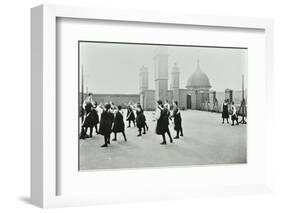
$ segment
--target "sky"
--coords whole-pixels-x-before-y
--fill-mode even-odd
[[[80,73],[83,65],[85,92],[88,87],[88,91],[98,94],[139,94],[139,73],[142,65],[148,68],[149,76],[149,89],[154,89],[154,63],[155,49],[159,46],[155,45],[126,44],[110,43],[80,42]],[[171,74],[174,63],[177,63],[180,73],[180,88],[185,88],[188,78],[196,69],[198,60],[199,60],[201,69],[208,77],[213,90],[218,91],[223,91],[228,88],[235,90],[241,90],[241,84],[242,74],[245,74],[245,88],[247,88],[247,49],[220,48],[202,47],[176,46],[168,46],[168,64],[169,80],[168,84],[170,87]]]

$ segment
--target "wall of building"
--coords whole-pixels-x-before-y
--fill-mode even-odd
[[[172,91],[172,99],[179,102],[180,98],[180,90],[177,88],[173,88]]]
[[[120,105],[125,108],[128,103],[139,103],[143,106],[144,110],[155,110],[156,103],[155,94],[155,90],[146,90],[140,94],[93,94],[92,96],[94,101],[98,103],[105,103],[112,102],[117,105]],[[221,112],[221,106],[226,97],[226,91],[216,92],[215,96],[218,103],[215,102],[211,93],[209,95],[209,103],[202,103],[201,96],[196,97],[195,91],[186,89],[179,89],[177,92],[179,96],[179,105],[180,109],[187,109],[187,95],[191,95],[191,109],[207,110],[212,111]],[[233,91],[233,102],[239,107],[242,100],[242,91]],[[172,104],[172,101],[175,100],[174,97],[175,90],[167,90],[167,98],[162,100],[164,103],[166,99]],[[245,98],[247,104],[247,91],[245,91]],[[84,98],[85,100],[86,94]]]
[[[112,102],[116,105],[121,105],[122,107],[126,107],[126,105],[130,102],[135,103],[139,103],[140,101],[140,95],[138,94],[93,94],[93,100],[97,102],[98,104],[101,103],[107,103]]]
[[[155,98],[155,90],[145,90],[147,91],[143,91],[141,97],[143,97],[143,104],[144,102],[143,106],[144,110],[155,110],[156,103]]]
[[[159,80],[155,80],[155,98],[153,99],[159,100],[163,100],[167,98],[168,94],[167,95],[168,91],[168,80],[166,79],[157,79]]]
[[[189,95],[189,91],[186,89],[179,89],[179,108],[182,109],[187,109],[187,95]]]
[[[233,91],[233,100],[235,104],[240,104],[242,100],[242,91]],[[247,103],[247,91],[245,91],[244,96],[246,100]]]
[[[216,97],[218,104],[218,111],[221,112],[221,107],[225,99],[225,92],[223,91],[219,92],[216,92]],[[212,109],[213,111],[213,108]]]
[[[209,100],[209,94],[208,90],[201,91],[204,93],[202,93],[199,91],[188,89],[180,89],[179,92],[179,105],[181,109],[187,109],[187,96],[190,95],[191,97],[191,109],[206,110],[207,110],[207,105],[205,104],[206,100]]]
[[[226,97],[225,92],[226,91],[221,91],[223,92],[216,92],[216,98],[218,102],[218,111],[221,112],[221,107]],[[235,105],[240,106],[242,99],[242,91],[240,91],[236,90],[238,91],[233,91],[233,100],[235,104]],[[247,92],[246,90],[244,96],[245,94],[246,104],[247,102]],[[213,110],[213,108],[210,109]]]
[[[174,97],[173,90],[168,90],[167,100],[168,100],[171,105],[174,99]],[[166,100],[163,100],[164,103]]]

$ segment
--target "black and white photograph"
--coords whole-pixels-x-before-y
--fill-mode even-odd
[[[104,169],[118,169],[141,168],[239,164],[247,164],[247,77],[248,49],[244,47],[229,47],[157,44],[123,43],[86,41],[78,41],[78,52],[79,98],[78,102],[79,130],[78,134],[79,158],[79,171],[86,171]]]

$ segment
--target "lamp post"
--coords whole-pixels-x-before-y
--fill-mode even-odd
[[[83,107],[84,99],[84,72],[83,65],[82,63],[81,70],[81,106],[79,107]],[[84,120],[84,113],[82,113],[81,117],[82,123]]]
[[[245,121],[246,107],[246,102],[244,94],[244,75],[242,75],[242,96],[241,107],[240,107],[242,110],[242,119],[239,123],[243,124],[247,124],[246,119]]]

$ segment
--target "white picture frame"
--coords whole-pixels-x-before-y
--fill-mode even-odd
[[[217,27],[230,29],[255,29],[264,31],[265,39],[265,65],[264,69],[265,73],[265,87],[263,92],[266,94],[266,106],[269,112],[264,119],[266,119],[264,137],[263,146],[270,146],[271,141],[274,129],[271,120],[273,116],[274,95],[270,92],[274,90],[273,79],[274,79],[273,66],[273,22],[271,19],[231,17],[225,17],[164,13],[157,13],[141,11],[128,11],[67,6],[42,5],[31,9],[31,59],[31,83],[32,81],[31,94],[32,99],[31,108],[32,115],[31,120],[31,197],[32,203],[43,208],[64,206],[87,205],[102,203],[127,202],[131,201],[136,202],[146,200],[178,199],[191,197],[208,196],[236,195],[257,193],[270,192],[270,181],[271,175],[269,161],[265,161],[262,169],[257,169],[257,174],[262,173],[265,177],[253,182],[255,184],[244,183],[222,184],[208,187],[205,185],[200,186],[200,181],[194,184],[193,188],[178,187],[178,185],[169,184],[169,188],[156,191],[155,193],[144,193],[130,191],[127,195],[121,196],[117,193],[112,193],[113,195],[107,199],[106,196],[76,195],[58,195],[58,174],[60,169],[57,165],[58,154],[56,142],[57,138],[56,126],[57,116],[56,112],[57,104],[56,96],[58,83],[56,73],[57,68],[56,61],[56,42],[57,18],[71,18],[93,20],[114,20],[122,22],[135,22],[152,23],[162,25],[189,25],[207,27]],[[165,168],[157,171],[157,177],[165,175],[162,171],[169,171],[170,168]],[[267,155],[265,150],[259,153],[262,159],[266,159]],[[146,172],[138,169],[137,174],[140,175]],[[199,168],[202,170],[210,170],[210,168]],[[229,168],[220,168],[220,170],[224,169],[229,170]],[[182,170],[185,168],[176,168]],[[166,196],[168,192],[170,195]]]

